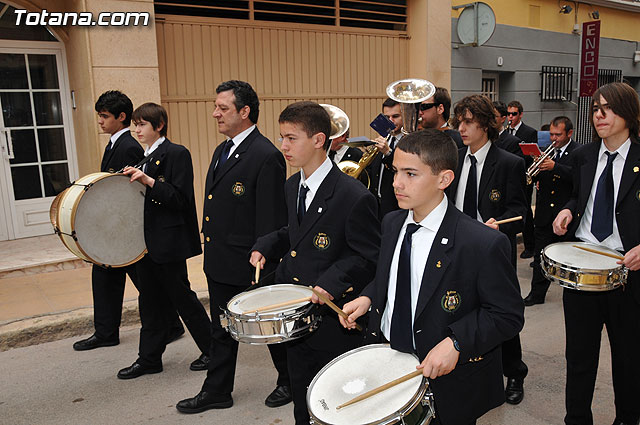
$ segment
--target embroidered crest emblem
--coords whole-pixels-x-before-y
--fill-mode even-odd
[[[457,291],[447,291],[445,295],[442,297],[441,304],[442,308],[447,312],[452,313],[456,311],[459,307],[461,303],[461,298]]]
[[[320,250],[325,250],[329,247],[331,242],[330,239],[326,233],[319,233],[313,238],[313,243],[316,248]]]
[[[233,195],[238,196],[238,197],[243,195],[245,192],[245,188],[242,182],[236,182],[232,187],[232,191]]]
[[[165,182],[165,177],[163,175],[159,175],[156,180],[160,182]]]
[[[490,201],[494,202],[498,202],[499,201],[501,197],[501,192],[496,189],[492,189],[489,195]]]

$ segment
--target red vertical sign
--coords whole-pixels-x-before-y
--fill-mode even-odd
[[[592,96],[598,86],[598,64],[599,52],[600,30],[600,20],[584,22],[582,30],[581,51],[580,73],[579,96]]]

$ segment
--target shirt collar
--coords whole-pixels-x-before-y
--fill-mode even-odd
[[[621,157],[625,162],[630,148],[631,142],[630,138],[629,138],[614,152],[617,152],[619,157]],[[604,153],[609,150],[605,146],[604,142],[601,142],[601,144],[598,157],[600,159],[605,155]]]
[[[446,211],[447,211],[448,201],[446,194],[445,194],[441,202],[421,221],[417,224],[433,232],[437,232],[444,218]],[[414,219],[413,210],[409,210],[407,217],[403,225],[406,229],[407,224],[415,223]]]
[[[478,164],[481,165],[483,164],[487,156],[492,143],[493,142],[489,141],[473,155],[476,159]],[[471,148],[467,147],[467,152],[465,157],[465,161],[469,161],[468,156],[471,155],[470,149]]]
[[[343,145],[336,151],[336,155],[339,155],[343,156],[346,152],[348,150],[349,146]]]
[[[233,142],[235,147],[239,146],[246,138],[256,127],[256,125],[255,124],[241,132],[231,139]]]
[[[515,126],[510,127],[513,128],[515,130],[514,133],[518,131],[518,130],[522,124],[522,121],[521,121]]]
[[[146,158],[148,156],[154,151],[164,142],[166,138],[163,136],[162,135],[159,139],[154,142],[151,146],[146,149],[144,154]]]
[[[330,171],[333,165],[333,161],[332,161],[327,157],[324,161],[313,173],[310,177],[306,178],[304,172],[302,168],[300,170],[300,185],[305,184],[314,195],[318,190],[323,181]]]
[[[111,135],[110,140],[111,145],[113,146],[116,142],[119,137],[127,131],[129,131],[129,129],[130,128],[126,127]]]

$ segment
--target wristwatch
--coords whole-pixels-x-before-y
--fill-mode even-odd
[[[458,341],[455,336],[454,334],[450,334],[449,337],[452,341],[455,349],[456,351],[460,352],[460,347]]]

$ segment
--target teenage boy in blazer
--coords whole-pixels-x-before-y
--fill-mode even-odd
[[[495,221],[518,216],[525,217],[526,209],[524,194],[525,181],[524,160],[496,146],[491,142],[497,138],[499,127],[496,120],[496,111],[488,97],[477,95],[473,95],[464,98],[455,105],[453,125],[458,128],[466,147],[459,150],[459,160],[456,172],[456,177],[447,192],[457,208],[479,221],[502,232],[509,237],[511,248],[510,256],[513,267],[516,271],[516,235],[522,228],[522,220],[495,226]],[[519,404],[524,396],[523,382],[528,372],[527,366],[522,360],[522,352],[519,334],[503,343],[502,352],[504,373],[507,378],[506,401],[511,404]],[[470,172],[475,168],[475,173]]]
[[[637,396],[640,392],[640,365],[636,359],[640,350],[640,250],[640,142],[638,137],[640,129],[640,103],[637,92],[626,83],[611,83],[597,89],[592,97],[592,113],[590,117],[594,137],[594,141],[575,150],[573,154],[573,167],[574,189],[570,200],[554,221],[553,226],[555,234],[608,247],[621,252],[624,257],[618,264],[624,264],[629,270],[626,286],[605,292],[588,292],[565,289],[563,295],[566,336],[567,379],[565,424],[594,424],[591,407],[598,366],[602,328],[605,324],[611,348],[613,384],[616,416],[613,425],[636,424],[640,421],[640,406],[637,402]]]
[[[239,344],[220,323],[219,318],[231,299],[249,287],[255,274],[247,260],[251,247],[257,238],[280,228],[286,223],[286,207],[284,199],[284,183],[286,179],[285,161],[281,153],[256,127],[259,114],[259,98],[249,83],[236,80],[222,82],[216,89],[215,109],[212,116],[217,120],[219,132],[229,138],[215,149],[206,179],[202,231],[204,238],[204,268],[210,296],[211,326],[212,339],[209,351],[207,376],[197,396],[179,401],[175,408],[182,413],[196,413],[215,408],[230,408],[233,404],[232,396]],[[268,407],[277,407],[289,403],[291,399],[285,347],[282,343],[268,346],[274,364],[278,372],[276,389],[264,401]],[[277,261],[266,263],[264,276],[271,282]]]
[[[291,166],[301,168],[300,172],[289,178],[284,186],[288,213],[288,225],[257,240],[252,249],[250,264],[262,266],[267,260],[276,261],[282,259],[276,270],[276,281],[312,286],[340,306],[358,294],[373,277],[380,241],[380,233],[376,199],[359,181],[343,173],[326,155],[329,147],[330,119],[324,108],[313,102],[298,102],[285,107],[279,118],[283,154]],[[287,358],[291,381],[296,425],[309,424],[309,416],[306,403],[307,387],[318,372],[331,360],[349,350],[362,344],[363,334],[349,332],[341,327],[334,312],[324,304],[318,308],[323,320],[317,330],[288,344]],[[314,294],[311,302],[323,304]]]
[[[145,103],[134,111],[132,118],[136,126],[136,135],[140,141],[148,146],[145,152],[147,162],[140,168],[128,167],[123,171],[133,181],[137,180],[146,186],[144,206],[144,236],[148,253],[137,263],[140,316],[142,324],[138,359],[130,366],[119,371],[117,376],[121,379],[133,379],[145,374],[162,372],[162,355],[166,347],[167,333],[167,322],[172,310],[177,310],[202,353],[207,353],[211,341],[209,316],[189,284],[186,260],[201,253],[193,186],[193,167],[190,153],[184,146],[171,143],[166,137],[168,119],[165,109],[156,103]]]
[[[362,292],[362,296],[344,306],[348,319],[339,319],[346,328],[355,328],[355,320],[370,310],[368,337],[373,342],[388,340],[392,347],[401,351],[418,353],[423,375],[429,378],[434,395],[436,418],[432,423],[450,425],[476,424],[476,419],[505,401],[501,360],[501,343],[517,334],[524,324],[523,306],[516,274],[510,263],[510,247],[507,237],[460,212],[444,193],[454,179],[457,160],[456,146],[449,136],[435,129],[427,129],[406,135],[399,143],[394,158],[394,186],[401,210],[390,213],[384,218],[382,225],[383,238],[375,278]],[[406,244],[410,251],[403,261]],[[411,270],[406,275],[402,263]]]
[[[77,351],[82,351],[119,344],[119,331],[126,278],[127,273],[135,286],[138,283],[135,264],[133,264],[122,268],[107,268],[96,265],[92,265],[92,288],[94,312],[94,334],[88,338],[75,342],[72,347]],[[110,135],[110,139],[102,158],[100,171],[114,173],[129,165],[136,165],[144,156],[144,151],[141,146],[131,135],[129,129],[133,107],[131,100],[124,94],[119,91],[112,90],[104,93],[96,100],[95,109],[98,115],[98,123],[102,131]],[[184,334],[184,329],[175,312],[170,323],[169,342]]]

